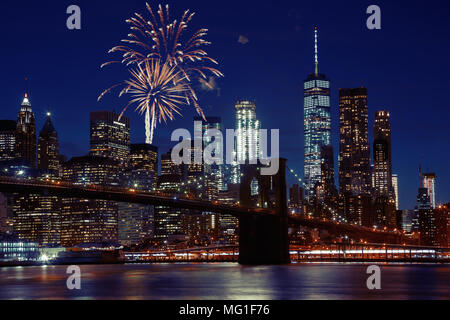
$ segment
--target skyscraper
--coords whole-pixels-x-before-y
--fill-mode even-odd
[[[375,224],[380,225],[385,225],[391,227],[395,227],[395,200],[396,202],[395,191],[392,184],[393,179],[392,174],[392,163],[391,130],[389,119],[390,115],[388,111],[382,110],[375,113],[373,132],[374,136],[373,151],[374,166],[373,169],[374,184],[375,208]]]
[[[392,174],[392,185],[394,190],[395,196],[395,200],[396,210],[399,210],[399,200],[398,179],[398,175],[396,174]]]
[[[261,127],[260,122],[256,117],[256,104],[248,100],[240,100],[235,104],[236,116],[235,126],[236,144],[235,152],[237,157],[237,161],[233,166],[233,176],[232,183],[240,183],[240,168],[239,163],[251,163],[256,162],[260,154],[259,131]]]
[[[390,116],[388,111],[377,111],[375,114],[373,132],[374,130],[374,142],[373,146],[374,162],[375,195],[383,195],[388,196],[393,193],[392,184],[392,164],[391,131],[389,118]]]
[[[36,134],[35,119],[29,99],[27,93],[26,93],[22,103],[21,108],[18,114],[17,126],[16,129],[15,146],[16,158],[23,161],[32,168],[36,168],[36,156],[37,152]]]
[[[153,232],[154,206],[148,205],[128,203],[118,203],[118,235],[119,243],[126,245],[131,245],[138,244],[152,236]],[[157,185],[158,167],[158,148],[152,145],[143,143],[145,144],[131,144],[129,168],[127,171],[128,174],[124,176],[125,180],[124,185],[134,189],[147,191],[155,189]]]
[[[339,189],[341,194],[348,193],[355,195],[366,193],[370,193],[371,185],[370,162],[370,150],[368,138],[368,119],[367,88],[357,88],[355,89],[339,89],[339,96],[340,118],[340,143],[339,166]]]
[[[318,54],[318,29],[316,26],[315,31],[315,71],[307,77],[304,83],[304,137],[305,141],[304,146],[304,180],[306,185],[305,198],[310,202],[315,195],[316,184],[320,183],[322,178],[321,168],[322,162],[322,146],[331,146],[331,119],[330,96],[330,82],[324,74],[319,73]]]
[[[136,189],[149,191],[155,189],[157,185],[158,169],[158,147],[148,144],[131,144],[130,151],[130,161],[129,165],[130,173],[128,186]]]
[[[38,168],[42,170],[50,172],[58,177],[60,174],[59,145],[58,135],[52,123],[51,119],[51,115],[48,111],[46,121],[39,135],[38,142]]]
[[[86,242],[117,242],[118,238],[118,207],[117,203],[112,201],[87,199],[63,198],[62,201],[61,224],[61,245],[66,246],[71,246]],[[72,183],[82,185],[100,185],[104,186],[113,185],[117,186],[119,183],[119,178],[118,171],[119,163],[107,157],[91,156],[75,157],[71,159],[63,165],[63,179]]]
[[[427,188],[429,197],[430,197],[430,204],[432,209],[436,209],[436,194],[435,185],[436,177],[435,173],[425,173],[422,175],[423,183],[423,188]]]
[[[368,120],[367,89],[362,87],[353,89],[339,89],[340,127],[339,177],[339,190],[341,195],[344,199],[344,206],[343,211],[349,221],[359,223],[370,224],[369,217],[370,207],[371,179],[370,156],[370,150],[368,136]]]
[[[130,122],[128,117],[122,116],[119,121],[119,115],[114,112],[105,111],[90,112],[90,155],[95,156],[108,157],[120,163],[124,164],[128,163],[130,152]]]
[[[289,199],[288,208],[290,213],[293,214],[293,213],[298,214],[303,214],[304,212],[303,207],[304,193],[304,189],[297,184],[293,184],[291,188],[289,188]]]
[[[194,121],[197,125],[201,123],[201,128],[196,128],[196,132],[202,132],[202,152],[207,147],[213,142],[211,135],[206,135],[207,130],[219,130],[223,135],[222,128],[222,122],[220,117],[206,117],[206,121],[201,117],[194,117]],[[211,180],[212,187],[216,189],[215,195],[220,190],[224,190],[225,188],[223,184],[223,164],[208,164],[204,163],[203,173]],[[219,148],[223,148],[221,149],[224,150],[224,141],[220,141],[221,145]],[[217,156],[216,154],[212,154],[213,157]]]
[[[0,120],[0,161],[11,160],[15,159],[15,134],[17,126],[16,121],[10,120]]]

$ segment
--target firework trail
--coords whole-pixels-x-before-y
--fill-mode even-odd
[[[148,19],[138,13],[126,21],[130,26],[130,32],[127,39],[121,40],[124,44],[112,48],[109,53],[119,52],[121,56],[121,61],[111,61],[104,63],[102,67],[115,63],[121,63],[129,67],[134,67],[150,61],[160,61],[158,65],[165,65],[169,68],[174,68],[181,74],[179,79],[183,79],[186,90],[177,94],[183,96],[186,105],[194,105],[198,114],[204,118],[204,114],[198,102],[198,98],[191,84],[194,79],[205,79],[211,74],[216,77],[224,77],[218,69],[206,65],[210,63],[217,65],[217,61],[209,57],[206,51],[201,48],[211,43],[204,39],[207,33],[208,29],[200,29],[190,36],[186,36],[188,25],[195,13],[186,10],[179,21],[175,20],[171,22],[169,8],[167,4],[164,9],[160,4],[156,15],[148,3],[146,4]],[[151,114],[152,123],[150,126],[150,116],[146,111],[146,127],[153,126],[156,114]]]
[[[152,144],[156,124],[156,120],[165,122],[169,119],[173,121],[175,113],[181,115],[180,111],[182,105],[186,105],[190,102],[186,100],[186,96],[191,90],[189,83],[183,73],[174,66],[170,66],[167,62],[162,64],[159,60],[147,60],[142,63],[137,65],[134,69],[130,69],[130,79],[124,81],[112,86],[101,93],[98,100],[115,88],[122,87],[118,97],[128,93],[132,98],[125,107],[120,115],[119,120],[128,108],[135,103],[136,109],[141,115],[145,113],[146,125],[146,143]]]

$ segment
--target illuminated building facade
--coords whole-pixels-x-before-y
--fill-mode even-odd
[[[50,113],[47,113],[47,118],[45,123],[39,135],[38,142],[38,168],[44,171],[49,172],[56,176],[59,176],[61,168],[60,166],[59,151],[59,146],[58,135],[53,125],[51,120]]]
[[[235,146],[236,161],[233,166],[233,173],[232,183],[240,183],[240,163],[256,163],[260,153],[259,131],[261,127],[260,121],[256,117],[256,104],[248,100],[240,100],[235,104],[236,117],[235,122],[236,148]]]
[[[375,198],[374,209],[374,219],[373,224],[381,226],[387,226],[393,228],[396,226],[396,204],[395,191],[392,184],[393,179],[392,174],[392,157],[391,136],[390,115],[388,111],[382,110],[375,112],[373,132],[374,136],[373,151],[373,158],[374,162],[373,171],[373,193]]]
[[[118,240],[120,244],[129,246],[139,244],[146,240],[151,238],[153,234],[153,222],[154,208],[153,206],[128,203],[118,203]]]
[[[106,111],[90,112],[90,155],[95,156],[108,157],[122,164],[127,164],[129,159],[130,151],[130,122],[128,117],[122,116],[119,121],[119,115],[114,112]]]
[[[223,164],[206,164],[206,162],[203,166],[204,175],[208,177],[210,187],[208,192],[210,200],[213,200],[214,196],[216,198],[219,190],[223,190],[227,187],[224,186],[223,177]],[[211,134],[207,134],[209,130],[219,130],[223,135],[221,117],[206,117],[206,121],[201,117],[195,117],[194,120],[195,124],[202,126],[195,128],[195,132],[202,132],[202,151],[209,146],[214,142],[213,138]],[[218,148],[224,150],[224,146],[223,141],[220,141]],[[217,156],[216,154],[212,154],[213,157]]]
[[[374,142],[373,146],[374,164],[374,192],[376,196],[393,196],[392,179],[392,164],[391,131],[389,116],[390,118],[389,111],[377,111],[375,114],[373,132],[374,130]]]
[[[125,245],[133,245],[141,243],[150,238],[153,234],[153,229],[154,207],[149,205],[136,204],[130,203],[118,203],[118,239],[120,244]],[[130,149],[130,158],[128,174],[125,177],[125,185],[130,188],[137,190],[151,191],[157,187],[158,165],[158,147],[148,144],[131,144]]]
[[[344,199],[342,210],[349,222],[355,222],[359,224],[370,224],[371,220],[368,216],[370,211],[371,191],[371,183],[370,150],[368,136],[368,118],[367,89],[362,87],[353,89],[339,89],[340,127],[339,175],[339,192]]]
[[[16,121],[10,120],[0,120],[0,161],[14,160],[15,156],[15,134],[17,126]]]
[[[318,29],[315,27],[315,72],[309,75],[304,82],[304,171],[305,193],[305,197],[307,201],[312,201],[316,194],[316,185],[321,183],[322,175],[321,166],[322,168],[322,158],[321,153],[322,147],[331,145],[331,118],[330,95],[330,82],[324,74],[319,73],[317,43]]]
[[[432,209],[436,209],[436,191],[435,187],[436,181],[436,177],[435,173],[425,173],[422,175],[423,183],[423,188],[427,188],[429,197],[430,197],[430,204]]]
[[[395,200],[396,210],[399,210],[399,191],[398,186],[399,188],[398,175],[396,174],[392,174],[392,184],[395,196]]]
[[[15,195],[13,209],[14,214],[13,219],[13,227],[15,232],[19,238],[38,243],[45,246],[52,245],[60,245],[61,217],[61,198],[54,196],[43,196],[35,194],[23,195]]]
[[[16,158],[24,162],[32,168],[36,168],[36,159],[37,151],[36,134],[35,119],[34,114],[32,110],[31,104],[27,94],[25,94],[18,116],[16,130],[15,142],[15,146]]]
[[[181,178],[184,174],[184,170],[183,165],[175,164],[172,160],[171,153],[171,149],[170,151],[166,153],[161,155],[161,176],[170,175],[175,175],[180,177]]]
[[[66,246],[73,246],[82,243],[91,242],[95,243],[102,242],[118,242],[118,206],[116,202],[103,200],[93,200],[69,198],[62,198],[61,223],[61,245]],[[119,186],[118,163],[110,158],[91,156],[75,157],[63,164],[63,180],[81,185],[114,186]]]
[[[148,144],[131,144],[130,149],[130,160],[129,164],[130,176],[128,179],[128,186],[135,189],[149,191],[155,189],[157,185],[158,167],[158,147]]]

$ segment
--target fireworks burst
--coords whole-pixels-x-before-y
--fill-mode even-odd
[[[126,21],[130,26],[130,32],[127,39],[121,40],[124,44],[112,48],[109,53],[120,52],[123,58],[119,61],[109,61],[102,65],[103,67],[113,63],[121,63],[129,67],[136,67],[140,70],[141,64],[146,63],[150,66],[155,67],[154,61],[158,61],[158,65],[170,69],[173,73],[177,73],[177,81],[178,87],[182,84],[183,90],[177,93],[177,102],[182,101],[178,98],[183,97],[183,103],[189,105],[194,105],[198,114],[205,118],[198,101],[197,95],[192,87],[193,79],[207,79],[208,75],[223,77],[222,73],[217,69],[206,65],[207,63],[218,64],[217,60],[211,59],[202,47],[211,44],[203,38],[207,35],[207,29],[200,29],[189,37],[185,37],[186,30],[195,13],[186,10],[179,21],[175,20],[171,22],[169,8],[167,4],[164,9],[160,4],[156,15],[148,3],[146,3],[149,19],[138,13]],[[146,112],[146,127],[151,126],[153,132],[153,125],[148,124],[149,120]],[[151,113],[152,123],[154,123],[156,114]],[[147,72],[147,66],[141,70]],[[189,39],[183,43],[183,38]],[[172,107],[177,106],[174,101]]]
[[[141,114],[145,113],[146,133],[146,143],[152,144],[157,120],[166,122],[168,119],[173,120],[175,114],[181,115],[180,110],[182,105],[190,104],[186,99],[186,95],[192,90],[188,84],[189,84],[182,72],[178,70],[175,66],[171,66],[166,62],[161,64],[160,60],[147,60],[130,70],[130,79],[115,85],[107,89],[99,96],[98,100],[115,88],[119,87],[123,87],[119,94],[119,98],[124,94],[129,94],[131,99],[123,110],[119,118],[119,120],[130,105],[136,104],[136,110]]]

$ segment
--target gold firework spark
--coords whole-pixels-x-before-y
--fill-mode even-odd
[[[149,19],[138,13],[126,21],[130,26],[130,32],[127,39],[121,40],[124,44],[112,48],[108,53],[120,52],[122,56],[121,61],[109,61],[102,65],[102,67],[114,63],[121,63],[129,66],[134,64],[139,65],[143,62],[156,59],[168,64],[169,67],[176,67],[183,75],[189,89],[184,92],[185,99],[189,101],[195,106],[197,113],[204,117],[203,111],[199,105],[197,95],[190,84],[192,78],[200,77],[206,80],[208,72],[216,77],[223,77],[223,74],[217,69],[206,65],[206,63],[218,64],[217,61],[209,57],[207,53],[202,47],[211,43],[204,39],[208,31],[207,29],[200,29],[191,36],[186,36],[186,30],[195,13],[191,13],[190,10],[186,10],[179,21],[175,20],[171,22],[169,8],[168,4],[164,8],[159,4],[156,15],[148,3],[146,3]],[[188,39],[184,43],[183,39]]]
[[[183,73],[174,66],[170,66],[168,62],[162,63],[158,60],[147,60],[130,70],[130,79],[126,80],[107,89],[97,98],[99,100],[113,89],[117,87],[123,87],[119,94],[119,98],[124,94],[129,94],[131,99],[121,113],[120,119],[129,106],[135,104],[138,112],[146,115],[146,142],[151,144],[153,140],[153,135],[156,124],[156,120],[167,122],[168,119],[173,120],[175,114],[181,115],[180,111],[182,105],[189,105],[190,101],[186,97],[192,90],[188,84],[189,83]]]

